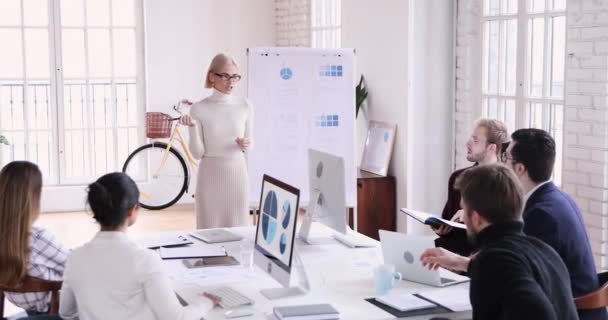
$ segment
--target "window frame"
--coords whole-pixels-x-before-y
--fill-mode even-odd
[[[566,51],[560,53],[564,56],[563,77],[563,89],[561,97],[554,97],[549,94],[548,86],[552,84],[549,73],[553,67],[552,62],[554,51],[554,43],[550,38],[553,34],[551,23],[555,17],[567,17],[567,8],[549,10],[552,0],[544,0],[545,9],[541,12],[529,12],[528,8],[532,0],[517,0],[517,13],[486,14],[486,0],[482,4],[480,22],[482,32],[480,37],[479,48],[483,62],[480,68],[479,94],[481,107],[480,112],[483,117],[489,116],[489,109],[486,105],[490,99],[496,99],[497,113],[500,115],[502,101],[509,99],[514,99],[514,129],[509,126],[509,130],[513,131],[517,129],[530,127],[533,119],[529,116],[532,112],[531,104],[538,103],[542,104],[542,123],[541,128],[550,132],[555,139],[558,151],[554,173],[554,178],[557,184],[561,184],[563,165],[564,123],[565,98],[566,94],[565,81],[566,65],[565,61]],[[510,19],[516,19],[517,28],[515,74],[515,90],[514,95],[505,94],[500,92],[501,79],[506,75],[500,73],[501,63],[500,57],[504,50],[502,46],[503,42],[500,36],[503,25],[499,24],[498,77],[499,81],[496,93],[488,93],[484,91],[484,78],[488,76],[489,65],[485,64],[486,51],[484,42],[487,30],[486,23],[490,21],[506,21]],[[539,97],[530,95],[532,59],[529,55],[531,49],[529,45],[531,42],[529,30],[529,25],[533,18],[543,18],[544,23],[543,40],[543,52],[542,91]],[[559,127],[553,122],[556,112],[552,105],[561,105],[561,123]],[[564,44],[567,39],[566,28],[563,29]],[[497,116],[498,120],[505,121],[505,117]],[[502,114],[506,114],[507,110],[503,110]],[[556,136],[559,130],[561,136]],[[552,47],[548,50],[549,43]]]
[[[48,53],[49,75],[44,81],[49,81],[48,107],[49,111],[48,117],[51,127],[50,158],[52,175],[45,174],[45,186],[77,186],[89,183],[93,178],[90,174],[95,175],[95,159],[94,154],[98,152],[106,152],[112,148],[113,156],[113,165],[107,165],[109,169],[118,170],[122,169],[122,162],[119,158],[118,129],[122,128],[117,118],[117,89],[116,84],[127,78],[131,81],[135,81],[135,96],[138,103],[134,105],[137,121],[133,127],[126,123],[126,128],[136,129],[137,135],[136,147],[146,142],[144,125],[146,88],[145,77],[145,54],[144,41],[145,37],[143,0],[133,0],[134,6],[134,25],[127,27],[115,26],[112,22],[112,8],[113,0],[108,2],[110,18],[109,26],[97,27],[87,25],[87,1],[83,0],[83,27],[70,27],[62,26],[61,19],[61,0],[46,0],[47,7],[48,25],[34,27],[48,31]],[[111,53],[109,69],[110,75],[103,79],[109,80],[111,94],[109,98],[109,111],[111,115],[111,124],[106,126],[106,130],[112,129],[112,143],[102,148],[91,143],[96,127],[92,124],[94,108],[91,102],[90,83],[96,79],[90,75],[86,66],[84,78],[80,79],[86,87],[86,94],[83,98],[83,113],[87,123],[79,130],[89,139],[84,142],[89,144],[88,156],[83,156],[82,161],[88,161],[89,170],[83,176],[73,177],[67,177],[66,144],[66,133],[68,129],[65,122],[65,117],[67,102],[64,89],[70,80],[65,79],[63,69],[63,31],[70,28],[85,30],[108,30],[109,36],[109,49]],[[119,29],[134,30],[135,48],[135,77],[117,77],[114,73],[113,47],[114,43],[113,31]],[[21,26],[4,26],[0,28],[20,28],[21,36],[23,73],[20,79],[0,78],[3,81],[17,81],[23,83],[23,110],[24,126],[23,130],[12,130],[8,132],[23,132],[25,145],[24,158],[33,161],[29,149],[29,136],[37,130],[31,127],[28,115],[29,109],[33,108],[28,101],[29,83],[37,79],[28,76],[25,71],[27,67],[25,41],[25,30],[32,27],[24,24],[25,20],[24,0],[20,0],[21,12]],[[87,41],[84,41],[84,61],[87,66],[89,60],[88,55]],[[0,163],[7,159],[0,158]]]

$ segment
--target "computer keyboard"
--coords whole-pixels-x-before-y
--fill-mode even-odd
[[[222,299],[219,303],[220,306],[225,309],[229,309],[245,305],[250,305],[254,304],[254,300],[229,287],[225,286],[220,286],[222,287],[218,287],[206,290],[205,291],[213,295],[220,297]]]

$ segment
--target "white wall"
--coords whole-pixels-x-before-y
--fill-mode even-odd
[[[384,0],[381,5],[376,0],[348,0],[342,2],[342,46],[355,48],[357,72],[365,76],[369,93],[366,108],[360,111],[357,123],[360,127],[366,123],[367,119],[397,123],[397,133],[393,153],[388,173],[396,177],[397,185],[397,208],[406,206],[406,168],[407,92],[407,69],[408,45],[407,41],[408,19],[408,1],[396,0]],[[365,138],[365,130],[358,135],[359,142],[357,150],[357,164],[360,164],[362,143]],[[403,231],[405,227],[405,218],[396,212],[398,229]]]
[[[366,120],[376,120],[397,123],[397,137],[389,171],[397,180],[397,209],[406,206],[439,214],[447,197],[447,182],[450,172],[452,157],[453,65],[453,14],[454,6],[452,0],[394,0],[378,2],[371,0],[350,0],[342,2],[342,46],[355,48],[358,72],[364,74],[369,89],[368,106],[359,114],[358,125],[362,126]],[[397,210],[397,229],[404,232],[407,228],[405,216]],[[357,153],[360,157],[365,130],[359,130]],[[428,232],[428,228],[416,223],[410,223],[412,227]]]
[[[224,52],[234,56],[244,77],[236,91],[238,95],[246,95],[246,48],[258,46],[273,46],[275,41],[274,6],[273,0],[244,1],[240,0],[144,0],[146,80],[146,110],[169,112],[172,105],[181,98],[196,100],[203,98],[210,93],[203,88],[204,74],[212,57],[219,52]],[[42,203],[44,211],[84,210],[86,186],[72,186],[70,187],[50,187],[44,189]],[[182,202],[192,202],[191,194],[182,198]],[[189,190],[194,191],[196,180],[194,176]]]
[[[410,32],[411,45],[410,58],[410,90],[408,114],[407,173],[407,207],[441,215],[447,196],[447,183],[451,171],[453,158],[452,128],[454,92],[454,55],[453,50],[454,28],[454,2],[450,0],[415,0],[411,2],[412,17]],[[418,223],[408,223],[408,232],[417,233],[428,233],[431,229]]]

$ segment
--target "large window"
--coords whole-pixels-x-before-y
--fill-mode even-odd
[[[341,48],[341,0],[311,0],[311,39],[312,47],[317,48]]]
[[[484,0],[483,15],[483,48],[482,89],[483,105],[482,109],[484,116],[496,118],[505,122],[510,130],[527,127],[542,128],[551,133],[556,140],[557,156],[554,174],[554,181],[561,185],[563,132],[564,74],[566,29],[565,28],[565,12],[566,0]]]
[[[37,163],[43,172],[46,184],[77,184],[89,182],[101,174],[119,169],[131,150],[144,140],[137,125],[143,113],[143,57],[142,0],[0,0],[0,41],[3,45],[0,55],[0,131],[12,142],[0,152],[0,166],[12,160],[24,159]]]

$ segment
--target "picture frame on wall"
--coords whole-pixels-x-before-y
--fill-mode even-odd
[[[369,172],[386,177],[390,161],[395,140],[396,128],[396,124],[389,123],[380,121],[370,120],[369,124],[360,167],[360,169]]]

